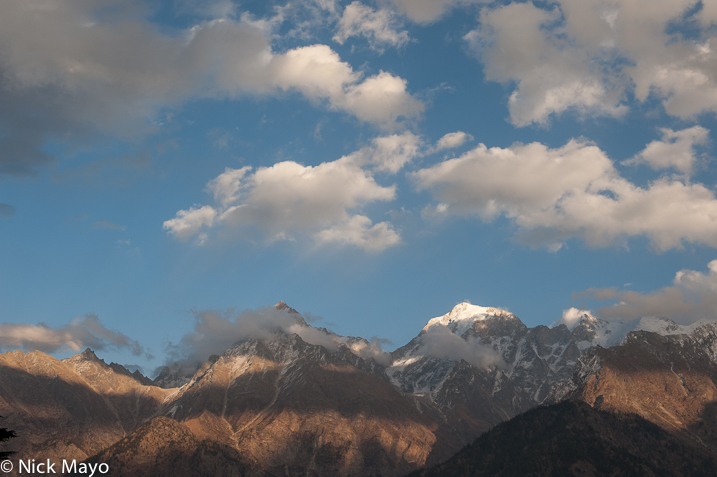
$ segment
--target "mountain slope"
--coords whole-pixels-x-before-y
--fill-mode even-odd
[[[632,414],[615,414],[595,409],[584,403],[575,401],[565,401],[555,405],[536,408],[497,426],[480,437],[446,462],[433,468],[413,473],[410,477],[552,476],[669,476],[713,476],[717,463],[713,455],[703,449],[689,445],[650,422]]]
[[[172,391],[144,385],[123,368],[120,373],[118,365],[108,365],[96,357],[92,351],[87,350],[71,358],[60,361],[53,357],[37,351],[26,354],[19,351],[7,352],[0,356],[0,415],[4,416],[3,426],[16,430],[18,437],[12,441],[12,447],[22,458],[83,459],[114,443],[158,411],[161,403]]]
[[[250,466],[245,462],[236,450],[209,439],[200,440],[185,426],[169,418],[157,417],[143,425],[130,435],[122,439],[86,462],[92,464],[107,463],[113,477],[202,477],[212,475],[232,477],[249,475],[248,470]]]
[[[597,348],[586,353],[581,359],[571,380],[563,390],[571,398],[581,400],[597,408],[615,411],[635,413],[681,436],[717,451],[717,358],[717,322],[697,328],[691,335],[674,335],[666,336],[644,331],[630,333],[620,346],[605,349]]]
[[[277,334],[273,340],[250,339],[233,347],[196,375],[179,396],[164,407],[166,415],[182,422],[198,436],[209,437],[239,450],[249,460],[259,462],[269,473],[288,468],[292,474],[301,475],[312,472],[322,475],[401,475],[426,463],[433,454],[436,460],[448,457],[460,444],[446,431],[441,430],[440,417],[428,400],[402,393],[376,374],[362,369],[370,367],[346,349],[333,354],[322,346],[308,344],[297,335]],[[445,437],[439,445],[437,440],[443,433]]]

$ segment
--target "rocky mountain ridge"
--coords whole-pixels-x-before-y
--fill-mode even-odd
[[[542,403],[570,396],[598,406],[612,398],[588,393],[609,360],[604,353],[619,348],[630,354],[634,342],[651,343],[661,339],[695,348],[688,358],[714,363],[717,350],[714,329],[707,326],[689,330],[666,319],[647,319],[609,323],[585,314],[571,330],[566,325],[528,327],[510,312],[462,303],[445,315],[432,319],[411,342],[388,355],[366,339],[341,336],[324,329],[311,327],[297,312],[281,302],[275,308],[290,315],[293,333],[279,327],[266,336],[240,339],[222,354],[213,356],[188,374],[186,366],[167,367],[153,383],[114,364],[106,365],[89,350],[62,362],[41,353],[10,352],[0,356],[0,415],[7,416],[3,425],[24,432],[15,449],[30,458],[85,458],[95,454],[136,476],[137,463],[127,452],[136,442],[154,442],[163,455],[178,455],[157,429],[171,428],[171,435],[182,435],[187,429],[198,442],[212,441],[222,455],[238,455],[236,468],[254,475],[398,475],[442,461],[492,427]],[[142,425],[166,416],[184,427],[164,423],[147,427]],[[692,376],[682,373],[686,387],[695,386]],[[200,451],[192,458],[205,459],[208,451]],[[624,343],[604,350],[607,343]],[[701,402],[713,395],[706,391]]]

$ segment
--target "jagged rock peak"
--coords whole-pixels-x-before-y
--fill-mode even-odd
[[[431,319],[423,329],[426,330],[432,326],[439,324],[447,326],[460,323],[465,324],[465,327],[470,327],[476,321],[482,321],[492,316],[497,316],[512,319],[517,319],[513,314],[503,309],[492,307],[484,307],[464,302],[457,305],[448,313],[442,316]],[[462,326],[457,327],[462,328]]]
[[[273,307],[277,310],[281,311],[286,310],[290,314],[295,315],[295,319],[297,323],[302,326],[309,326],[308,324],[298,311],[294,309],[281,300]]]
[[[75,361],[89,361],[93,362],[100,363],[106,366],[105,361],[97,357],[93,350],[88,347],[83,352],[78,354],[71,357],[70,360]]]
[[[274,304],[274,308],[280,311],[284,310],[288,310],[289,313],[298,313],[297,311],[289,306],[282,300],[280,300],[275,306]]]

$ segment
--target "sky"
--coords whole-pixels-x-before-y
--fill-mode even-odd
[[[224,324],[261,315],[281,299],[314,323],[344,335],[374,338],[388,351],[406,343],[430,320],[464,301],[511,310],[528,326],[550,325],[582,309],[609,320],[663,315],[683,324],[717,319],[717,147],[717,2],[686,0],[564,0],[535,2],[459,0],[284,0],[280,1],[176,0],[5,0],[0,3],[0,350],[40,350],[63,358],[90,346],[100,357],[151,373],[165,363],[199,351],[190,344],[218,334]]]

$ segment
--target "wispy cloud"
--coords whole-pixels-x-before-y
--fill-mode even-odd
[[[126,231],[126,226],[109,221],[105,220],[99,220],[92,223],[92,228],[99,229],[105,229],[122,231]]]
[[[38,325],[5,323],[0,324],[0,348],[5,350],[20,349],[27,351],[38,350],[47,353],[53,353],[69,351],[76,352],[88,347],[97,350],[113,349],[120,350],[128,350],[135,356],[145,355],[151,357],[139,343],[120,332],[108,329],[100,321],[96,315],[89,314],[74,319],[68,324],[59,328],[53,328],[43,324]]]
[[[387,47],[403,47],[411,40],[406,30],[398,31],[401,26],[393,10],[387,9],[374,10],[358,1],[354,1],[345,7],[342,17],[338,20],[338,29],[332,40],[342,44],[351,37],[360,36],[366,38],[374,50],[381,52]]]
[[[609,319],[631,319],[647,316],[658,316],[670,318],[681,324],[689,324],[700,320],[711,321],[717,320],[717,259],[708,263],[708,273],[699,271],[684,269],[676,273],[672,286],[665,287],[649,292],[638,292],[626,290],[620,290],[615,287],[607,288],[591,288],[582,292],[572,294],[572,299],[593,299],[599,301],[616,300],[614,304],[602,307],[596,310],[595,315]]]
[[[300,315],[285,310],[279,310],[274,307],[265,307],[252,310],[245,310],[239,313],[232,310],[223,312],[217,311],[198,311],[194,313],[195,321],[194,330],[184,335],[178,343],[170,343],[167,347],[167,364],[177,364],[190,372],[213,355],[220,355],[237,343],[251,338],[260,339],[274,339],[278,333],[296,334],[309,344],[322,346],[334,352],[342,345],[349,345],[347,338],[336,335],[323,329],[314,328],[301,322]],[[381,340],[376,338],[367,344],[363,342],[351,347],[356,354],[365,358],[372,358],[385,362],[389,355],[381,349]]]

